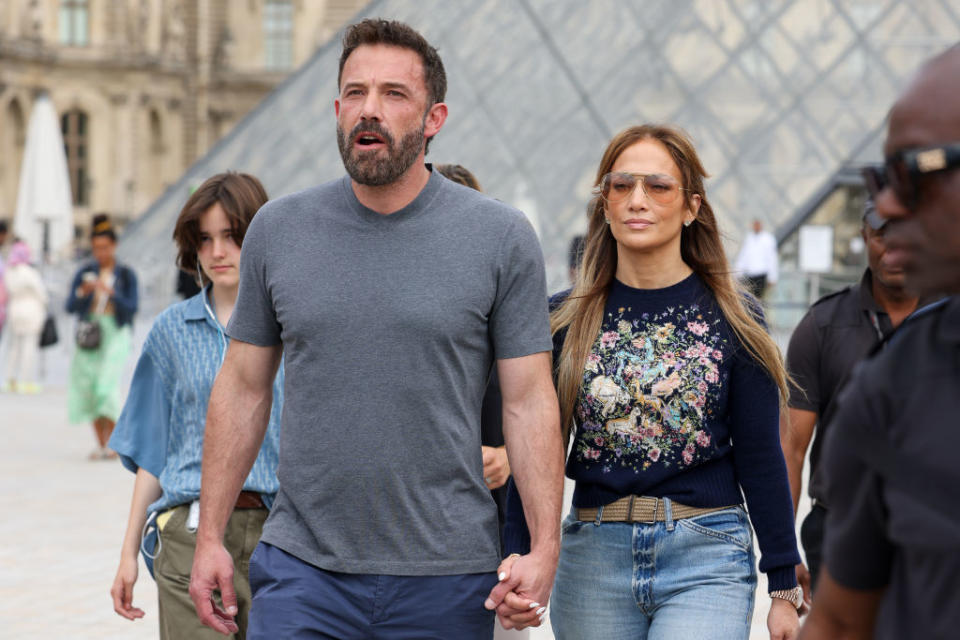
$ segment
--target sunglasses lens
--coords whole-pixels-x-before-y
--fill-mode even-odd
[[[644,189],[646,193],[651,199],[660,204],[669,204],[676,200],[680,190],[679,185],[674,179],[668,176],[660,175],[649,175],[644,177]]]
[[[653,201],[660,204],[669,204],[675,201],[680,192],[680,186],[674,178],[664,175],[636,175],[628,173],[615,172],[606,175],[601,186],[604,199],[608,202],[613,203],[621,202],[632,195],[638,184],[638,180],[642,180],[644,194]]]
[[[608,173],[604,178],[602,186],[603,197],[609,202],[617,203],[629,197],[633,192],[637,185],[637,178],[628,173],[617,173]]]
[[[887,180],[883,168],[879,166],[869,166],[863,168],[861,172],[865,186],[871,198],[875,199],[880,192],[886,186]]]
[[[915,193],[915,187],[907,165],[902,158],[895,157],[893,158],[888,158],[884,166],[885,179],[894,192],[901,203],[909,207],[913,205]]]
[[[865,207],[864,222],[874,231],[880,231],[885,227],[889,220],[881,216],[877,211],[872,201],[868,201]]]

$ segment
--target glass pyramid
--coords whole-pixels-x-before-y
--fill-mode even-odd
[[[948,0],[557,0],[382,0],[370,3],[360,16],[381,16],[405,21],[421,31],[439,50],[448,72],[450,118],[432,145],[427,161],[460,163],[471,169],[489,194],[527,211],[540,231],[551,291],[566,286],[566,252],[571,236],[585,231],[585,207],[596,166],[606,143],[620,128],[646,121],[677,123],[691,134],[711,175],[706,188],[733,251],[752,218],[761,219],[782,238],[796,228],[807,203],[830,184],[835,172],[850,164],[879,160],[885,115],[896,95],[922,61],[960,40],[960,5]],[[172,224],[190,190],[212,174],[231,168],[260,176],[272,198],[344,175],[336,144],[333,105],[340,48],[339,34],[253,111],[130,226],[121,243],[121,256],[140,270],[147,292],[169,299],[173,286]]]

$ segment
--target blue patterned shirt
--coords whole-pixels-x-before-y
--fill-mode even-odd
[[[202,293],[187,300],[170,306],[157,317],[147,337],[135,371],[128,397],[108,446],[119,454],[125,467],[135,473],[141,466],[158,478],[163,492],[159,500],[150,505],[148,512],[165,510],[198,499],[200,490],[202,447],[208,401],[228,337],[221,338],[221,329],[204,307]],[[242,488],[260,493],[269,507],[277,491],[278,440],[283,393],[283,365],[274,381],[273,400],[269,424],[261,450]]]

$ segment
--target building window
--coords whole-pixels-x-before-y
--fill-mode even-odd
[[[163,155],[165,148],[162,125],[160,117],[157,111],[151,109],[149,113],[149,126],[150,150],[153,155]]]
[[[270,70],[287,70],[291,68],[293,63],[292,47],[293,33],[293,9],[291,0],[266,0],[264,7],[264,37],[265,67]]]
[[[88,116],[82,111],[75,109],[65,113],[61,119],[61,123],[74,206],[86,206],[89,202],[88,144]]]
[[[86,46],[88,42],[88,23],[89,19],[88,8],[88,0],[60,0],[59,19],[58,19],[60,43],[65,45],[78,46]]]

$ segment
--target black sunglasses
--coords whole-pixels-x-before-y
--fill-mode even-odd
[[[910,209],[915,209],[919,198],[921,177],[960,167],[960,142],[941,145],[901,150],[887,157],[882,166],[868,166],[863,169],[862,174],[868,191],[874,199],[887,186],[892,188],[898,199]]]
[[[889,221],[889,219],[883,217],[877,212],[872,198],[867,198],[864,207],[863,220],[866,225],[875,232],[882,232]]]

